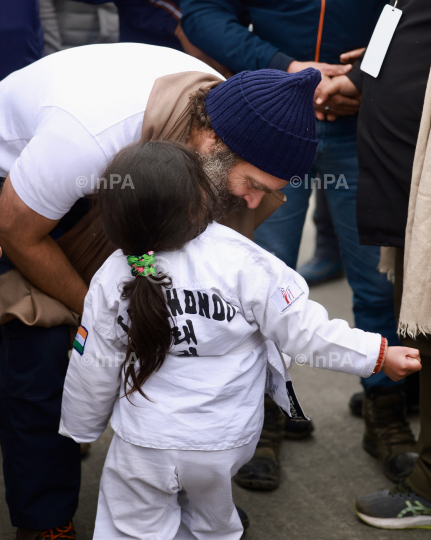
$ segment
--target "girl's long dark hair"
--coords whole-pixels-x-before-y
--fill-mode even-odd
[[[105,232],[114,245],[122,250],[125,256],[131,255],[140,256],[149,251],[169,251],[181,249],[186,243],[200,234],[212,220],[213,191],[196,154],[183,145],[172,142],[151,142],[134,144],[123,149],[115,156],[105,171],[98,189],[98,204]],[[130,325],[128,329],[128,347],[123,367],[125,375],[124,390],[127,397],[137,391],[145,397],[142,387],[153,372],[160,369],[172,344],[170,317],[163,290],[172,284],[169,276],[160,273],[156,276],[148,278],[140,276],[131,279],[123,287],[122,298],[129,300]],[[129,361],[134,358],[140,359],[137,363]]]

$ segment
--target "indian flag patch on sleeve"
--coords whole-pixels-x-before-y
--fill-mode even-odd
[[[84,351],[85,345],[88,335],[88,331],[82,326],[80,326],[78,330],[74,341],[73,348],[81,355],[82,355]]]

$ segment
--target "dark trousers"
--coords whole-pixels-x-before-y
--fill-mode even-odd
[[[430,501],[431,501],[431,390],[431,337],[426,337],[421,334],[415,339],[409,337],[401,339],[403,345],[414,348],[419,349],[421,356],[422,364],[422,368],[420,372],[420,418],[419,457],[412,473],[408,478],[407,481],[411,488],[419,495]],[[403,268],[404,250],[397,248],[395,271],[395,289],[394,287],[396,315],[398,317],[401,305],[402,292],[403,288]]]
[[[77,507],[80,482],[80,445],[58,434],[63,386],[68,364],[69,326],[65,325],[50,328],[28,327],[16,319],[0,326],[0,436],[7,501],[13,526],[38,530],[43,530],[66,524],[73,517]]]
[[[340,250],[337,237],[333,225],[329,207],[324,189],[316,189],[316,205],[313,217],[314,222],[316,226],[316,247],[314,256],[321,259],[341,260]]]

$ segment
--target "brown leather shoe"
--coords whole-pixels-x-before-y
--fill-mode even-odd
[[[363,415],[365,422],[365,432],[363,440],[363,448],[369,453],[382,461],[384,474],[393,482],[398,483],[410,475],[418,457],[417,444],[406,416],[406,401],[404,392],[398,386],[388,389],[380,389],[368,392],[363,401]]]

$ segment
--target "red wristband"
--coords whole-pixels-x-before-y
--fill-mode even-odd
[[[381,339],[381,343],[379,355],[377,362],[373,371],[372,374],[375,374],[380,372],[384,364],[384,359],[385,361],[388,346],[388,342],[386,338],[382,337]]]

